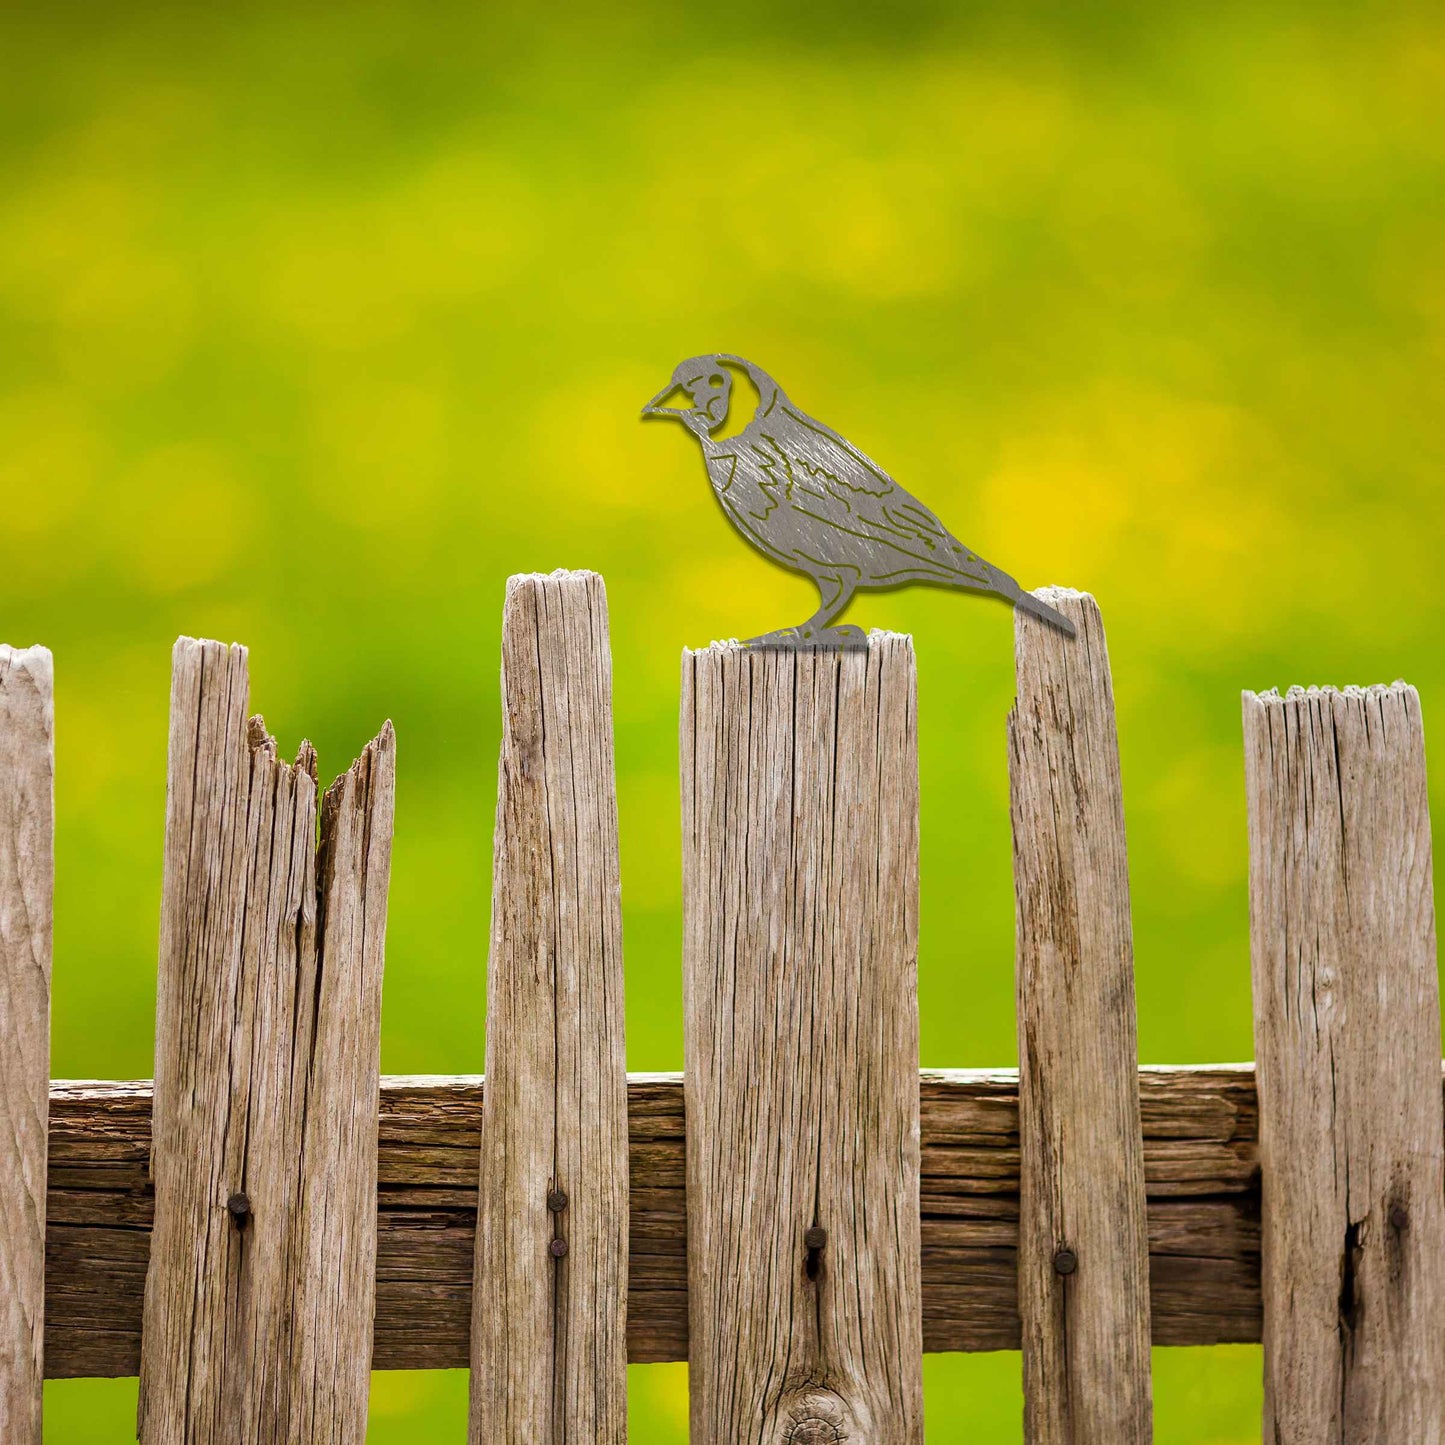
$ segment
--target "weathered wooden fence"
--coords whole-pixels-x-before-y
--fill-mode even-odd
[[[1080,629],[1076,642],[1017,617],[1018,702],[1008,726],[1017,890],[1019,1071],[917,1072],[917,698],[910,642],[876,634],[867,652],[756,654],[725,644],[684,656],[682,692],[686,1074],[627,1076],[606,602],[595,574],[514,578],[507,590],[485,1093],[482,1078],[377,1078],[395,755],[389,725],[319,802],[315,754],[285,765],[248,705],[245,651],[182,639],[174,656],[155,1084],[48,1081],[53,746],[50,654],[0,649],[0,1441],[40,1441],[42,1377],[139,1374],[145,1445],[359,1442],[365,1435],[367,1368],[471,1367],[473,1445],[616,1445],[625,1438],[625,1362],[689,1359],[693,1440],[711,1445],[919,1445],[922,1351],[1023,1348],[1027,1439],[1040,1445],[1133,1445],[1151,1438],[1150,1345],[1263,1340],[1269,1445],[1445,1442],[1445,1118],[1426,784],[1419,700],[1408,686],[1244,696],[1257,1067],[1138,1068],[1123,806],[1104,628],[1091,597],[1051,593]]]

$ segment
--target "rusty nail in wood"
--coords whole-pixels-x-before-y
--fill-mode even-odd
[[[235,1226],[239,1229],[244,1229],[246,1225],[251,1212],[251,1207],[249,1199],[245,1193],[237,1192],[229,1197],[226,1206]]]
[[[553,1213],[560,1213],[566,1209],[569,1203],[567,1193],[559,1188],[554,1188],[547,1193],[546,1200],[547,1209]]]
[[[1078,1269],[1078,1260],[1076,1255],[1071,1249],[1061,1248],[1055,1254],[1053,1258],[1053,1268],[1060,1276],[1067,1276],[1073,1274]]]
[[[553,1239],[549,1245],[549,1254],[555,1259],[560,1259],[566,1256],[568,1252],[568,1242],[564,1239],[559,1237]]]
[[[1392,1225],[1398,1231],[1403,1231],[1407,1229],[1409,1224],[1409,1213],[1405,1206],[1397,1204],[1391,1208],[1389,1217]]]
[[[805,1247],[811,1250],[820,1250],[826,1247],[828,1240],[828,1235],[825,1228],[816,1225],[808,1228],[805,1233],[804,1238]]]

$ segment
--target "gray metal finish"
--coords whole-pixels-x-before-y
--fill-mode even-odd
[[[676,368],[670,382],[642,411],[643,418],[667,417],[681,422],[700,444],[711,485],[729,520],[748,542],[777,564],[812,577],[821,592],[821,607],[807,621],[747,640],[759,648],[866,646],[866,635],[857,626],[833,624],[856,591],[889,589],[914,583],[987,593],[1031,612],[1073,637],[1075,630],[1068,618],[1022,589],[1014,579],[978,556],[953,536],[936,516],[844,437],[797,408],[763,369],[732,354],[691,357]],[[760,398],[754,415],[740,431],[722,440],[713,435],[727,427],[734,390],[732,367],[747,373]],[[663,405],[679,391],[687,397],[687,405]]]

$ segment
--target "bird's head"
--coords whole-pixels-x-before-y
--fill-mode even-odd
[[[642,409],[643,418],[664,417],[680,421],[701,439],[724,425],[728,417],[733,385],[732,376],[721,355],[704,355],[687,359],[676,367],[669,383]],[[666,405],[677,398],[680,404]]]
[[[756,401],[755,414],[765,414],[782,395],[778,387],[766,373],[751,363],[730,354],[706,354],[687,359],[676,368],[669,383],[642,409],[643,418],[663,417],[681,421],[701,442],[718,441],[718,434],[732,435],[753,418],[737,416],[729,427],[729,412],[735,400],[744,407]]]

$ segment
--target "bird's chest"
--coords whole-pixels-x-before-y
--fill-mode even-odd
[[[730,444],[707,447],[705,454],[709,479],[726,515],[741,535],[766,556],[784,566],[809,572],[808,559],[813,551],[808,544],[806,515],[795,506],[796,480],[785,457],[773,447],[753,442],[745,431]]]
[[[707,457],[707,470],[714,492],[734,522],[757,539],[765,541],[779,533],[790,510],[788,502],[788,477],[782,465],[765,456],[760,458],[752,447],[716,451]]]

